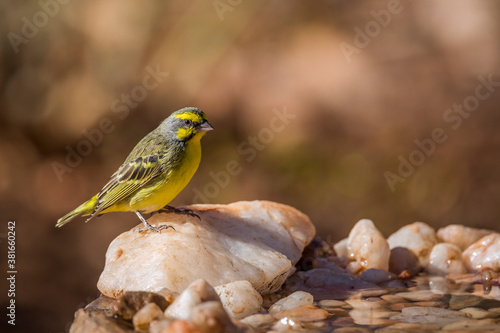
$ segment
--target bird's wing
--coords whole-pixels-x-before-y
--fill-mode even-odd
[[[97,195],[97,202],[94,211],[91,215],[91,217],[108,208],[114,204],[124,199],[142,187],[163,172],[165,166],[161,164],[161,159],[165,158],[165,155],[152,154],[147,156],[139,157],[134,160],[127,160],[111,177],[108,182]]]

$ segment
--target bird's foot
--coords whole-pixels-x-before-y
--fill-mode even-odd
[[[171,228],[174,230],[176,229],[172,226],[168,225],[161,225],[157,227],[155,226],[153,226],[146,221],[139,212],[136,212],[136,214],[144,225],[146,227],[144,228],[138,228],[138,232],[149,231],[157,232],[161,232],[161,230]]]
[[[193,211],[193,210],[186,208],[178,208],[170,206],[167,205],[158,211],[158,212],[173,213],[177,214],[186,215],[198,218],[200,220],[201,220],[200,216]]]
[[[161,230],[171,228],[174,230],[176,229],[172,226],[168,225],[160,225],[157,227],[152,225],[148,223],[146,223],[145,226],[145,228],[138,228],[138,232],[150,231],[157,232],[161,232]]]

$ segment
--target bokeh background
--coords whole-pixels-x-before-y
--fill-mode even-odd
[[[371,218],[386,236],[405,224],[420,220],[437,228],[452,223],[498,230],[500,189],[500,85],[500,2],[463,0],[299,1],[226,0],[204,1],[69,1],[65,0],[11,1],[0,1],[0,190],[2,264],[5,268],[7,220],[16,220],[17,250],[17,331],[67,332],[75,311],[98,296],[96,285],[110,240],[139,223],[133,214],[121,213],[109,214],[84,225],[82,218],[60,229],[54,229],[55,220],[97,192],[138,141],[170,113],[186,105],[203,108],[216,130],[203,139],[203,159],[196,176],[172,204],[182,205],[194,202],[228,203],[239,200],[268,199],[290,204],[310,215],[321,237],[333,242],[344,238],[358,218]],[[435,146],[435,151],[419,161],[415,139],[427,142],[435,129],[442,128],[448,140]],[[409,160],[410,154],[420,164],[389,187],[386,171],[397,175],[401,158]],[[459,114],[449,109],[466,101],[474,111]],[[6,290],[1,290],[2,308],[7,304]],[[488,96],[480,100],[474,97],[477,89]],[[237,173],[223,175],[236,162]],[[493,83],[479,89],[482,79]]]

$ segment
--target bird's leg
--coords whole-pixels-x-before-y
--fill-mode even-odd
[[[159,212],[172,213],[186,215],[195,217],[201,220],[200,216],[193,211],[193,210],[186,208],[178,208],[171,206],[168,205],[157,211]]]
[[[172,226],[168,225],[161,225],[158,227],[153,226],[147,222],[144,218],[140,213],[141,212],[135,211],[136,214],[142,222],[143,223],[145,227],[144,229],[140,228],[137,230],[140,232],[148,230],[156,232],[161,232],[162,229],[166,229],[171,228],[175,230],[176,229]]]

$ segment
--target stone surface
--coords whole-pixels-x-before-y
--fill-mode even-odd
[[[459,247],[462,251],[475,242],[481,238],[494,232],[490,230],[467,227],[462,225],[452,224],[445,227],[441,228],[437,231],[437,237],[441,242],[453,244]]]
[[[372,268],[363,272],[359,277],[362,280],[376,284],[381,284],[379,283],[387,282],[393,280],[397,278],[394,274],[384,270]]]
[[[492,332],[496,332],[500,331],[500,321],[492,319],[483,319],[481,320],[467,319],[448,324],[441,329],[444,331],[452,331],[457,332],[462,331],[479,332],[484,331]]]
[[[304,306],[296,307],[277,313],[271,315],[280,320],[284,318],[289,318],[295,321],[302,322],[318,321],[326,319],[330,314],[326,311],[317,307],[310,305],[306,305]]]
[[[292,292],[299,290],[311,293],[316,301],[320,301],[326,299],[344,299],[355,293],[362,291],[377,291],[381,290],[378,286],[372,283],[364,281],[350,274],[344,273],[336,273],[326,269],[314,269],[304,272],[299,272],[293,275],[287,282],[285,286],[285,290]]]
[[[469,317],[475,319],[494,318],[498,316],[498,314],[493,313],[495,312],[490,312],[486,310],[479,308],[472,307],[468,307],[468,308],[461,309],[460,311],[464,313]]]
[[[199,279],[190,284],[175,300],[165,311],[165,316],[181,319],[189,319],[194,308],[201,303],[209,301],[220,301],[220,299],[214,288],[209,285],[205,280]]]
[[[333,247],[333,248],[335,252],[338,257],[343,257],[348,258],[349,256],[347,248],[348,240],[348,238],[345,238],[340,241],[336,243]]]
[[[414,276],[422,270],[418,257],[409,249],[404,247],[395,247],[391,249],[389,261],[389,271],[399,276],[404,272],[407,273],[405,278],[408,278]]]
[[[155,303],[163,311],[168,307],[169,303],[164,297],[160,295],[155,293],[145,292],[127,292],[118,299],[114,301],[111,305],[111,310],[113,314],[121,317],[126,320],[131,320],[137,312],[142,308],[149,303]]]
[[[106,255],[106,264],[98,283],[98,288],[105,296],[116,297],[128,290],[158,291],[164,288],[174,292],[180,292],[196,279],[203,278],[214,286],[241,280],[247,280],[261,293],[270,293],[279,289],[284,281],[294,270],[294,265],[299,259],[304,248],[314,236],[315,229],[308,217],[292,207],[268,201],[254,201],[250,202],[238,202],[227,205],[194,205],[186,207],[195,211],[202,220],[188,215],[160,213],[150,218],[149,222],[155,225],[166,224],[173,226],[175,230],[170,229],[160,232],[138,232],[136,227],[123,233],[111,242]]]
[[[443,294],[439,292],[428,290],[415,290],[417,291],[413,291],[403,292],[395,294],[395,296],[403,298],[410,301],[432,301],[440,299],[443,297]]]
[[[425,324],[436,324],[441,326],[458,321],[466,319],[466,314],[460,312],[446,309],[430,307],[408,307],[401,310],[401,314],[398,314],[391,317],[392,320],[401,321],[408,323]]]
[[[164,317],[163,310],[159,306],[154,303],[148,303],[134,315],[133,320],[133,324],[135,329],[139,331],[149,331],[150,323],[154,320],[158,320]]]
[[[434,229],[428,225],[422,222],[414,222],[414,223],[404,226],[390,236],[387,240],[391,249],[398,247],[405,247],[412,251],[417,257],[421,266],[426,267],[429,261],[429,256],[432,249],[438,242]]]
[[[238,329],[225,311],[221,303],[217,301],[209,301],[197,305],[192,310],[190,320],[204,332],[211,333],[234,333],[238,332]]]
[[[464,251],[462,255],[466,268],[470,271],[480,271],[488,269],[498,272],[500,269],[500,233],[494,233],[483,237],[471,245]]]
[[[372,221],[367,219],[362,219],[356,223],[350,232],[347,243],[347,249],[348,257],[355,260],[359,265],[360,269],[364,270],[372,268],[382,269],[387,271],[389,266],[389,260],[390,252],[389,245],[379,230],[377,229]]]
[[[272,314],[278,313],[287,310],[306,305],[312,305],[314,300],[312,294],[302,291],[297,291],[284,298],[283,298],[274,304],[269,308],[269,313]]]
[[[70,328],[70,333],[85,333],[89,332],[102,333],[123,333],[134,332],[134,327],[129,323],[119,318],[107,317],[102,311],[92,311],[80,309],[75,314],[75,318]]]
[[[260,311],[262,306],[263,301],[262,297],[253,287],[248,281],[236,281],[227,284],[215,287],[215,290],[219,296],[225,310],[232,318],[241,319]]]
[[[446,243],[437,244],[433,247],[429,257],[429,263],[426,269],[429,274],[434,275],[443,275],[454,273],[466,273],[466,269],[462,260],[462,250],[457,246],[452,244]]]
[[[255,327],[267,326],[272,324],[278,320],[271,315],[269,314],[256,314],[249,316],[239,321],[247,325]]]
[[[500,307],[500,300],[481,297],[476,295],[466,294],[452,294],[446,296],[447,300],[449,304],[449,308],[453,310],[458,310],[466,308],[473,307],[484,309],[488,309],[493,308]]]

